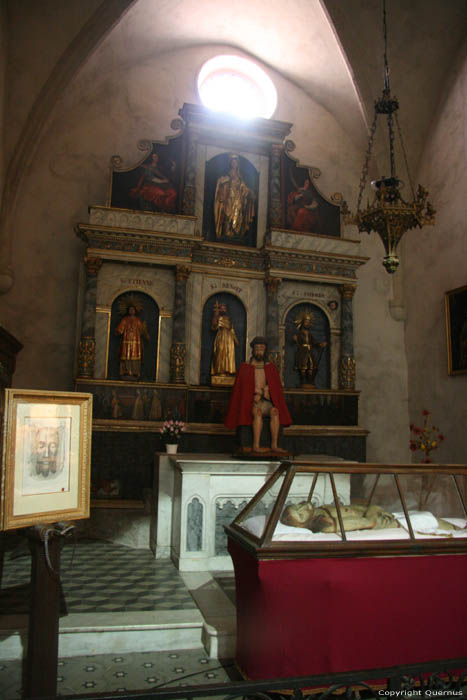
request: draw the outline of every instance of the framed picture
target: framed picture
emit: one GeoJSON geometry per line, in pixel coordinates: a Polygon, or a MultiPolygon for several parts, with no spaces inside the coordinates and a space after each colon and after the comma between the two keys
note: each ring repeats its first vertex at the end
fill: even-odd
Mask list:
{"type": "Polygon", "coordinates": [[[446,316],[447,341],[448,361],[448,373],[451,375],[467,373],[467,285],[447,292],[445,293],[446,316]]]}
{"type": "Polygon", "coordinates": [[[21,528],[41,523],[85,518],[89,517],[90,496],[90,456],[92,421],[92,394],[11,389],[6,389],[2,457],[2,485],[0,519],[0,530],[21,528]]]}

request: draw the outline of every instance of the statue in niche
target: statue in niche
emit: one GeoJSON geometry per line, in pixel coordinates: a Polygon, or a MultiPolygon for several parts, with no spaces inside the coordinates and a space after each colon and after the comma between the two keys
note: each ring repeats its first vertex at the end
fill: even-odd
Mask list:
{"type": "Polygon", "coordinates": [[[312,191],[310,178],[306,178],[302,187],[298,187],[294,180],[295,190],[288,195],[288,207],[287,212],[288,220],[288,224],[292,229],[297,231],[316,232],[319,228],[319,214],[318,210],[319,204],[315,198],[312,191]]]}
{"type": "Polygon", "coordinates": [[[239,168],[239,157],[233,154],[230,158],[228,174],[218,178],[216,187],[214,203],[214,211],[216,238],[244,238],[255,215],[254,204],[255,194],[246,184],[241,176],[239,168]]]}
{"type": "Polygon", "coordinates": [[[175,161],[171,161],[167,173],[162,169],[159,163],[159,156],[157,152],[153,152],[150,157],[150,161],[141,165],[140,168],[142,172],[136,187],[132,188],[129,193],[131,198],[138,199],[141,209],[145,210],[168,213],[174,212],[176,207],[177,191],[173,183],[176,165],[175,161]]]}
{"type": "Polygon", "coordinates": [[[135,298],[122,298],[119,303],[119,309],[120,313],[123,317],[116,329],[116,333],[122,336],[119,355],[120,360],[119,371],[120,377],[127,379],[135,380],[139,379],[141,372],[141,367],[143,356],[143,339],[149,340],[149,335],[147,329],[146,324],[137,314],[141,312],[142,304],[135,298]]]}
{"type": "Polygon", "coordinates": [[[219,303],[215,301],[213,317],[211,323],[211,330],[216,332],[214,343],[212,360],[211,365],[211,383],[221,385],[229,385],[233,384],[236,368],[235,351],[235,347],[238,343],[234,328],[225,303],[219,303]]]}
{"type": "Polygon", "coordinates": [[[313,313],[307,310],[300,313],[294,322],[297,328],[297,332],[293,335],[293,339],[297,347],[295,358],[295,368],[300,374],[301,387],[314,387],[314,381],[324,349],[327,345],[327,341],[319,342],[311,335],[311,327],[313,319],[313,313]],[[313,353],[313,348],[319,348],[318,353],[313,353]]]}

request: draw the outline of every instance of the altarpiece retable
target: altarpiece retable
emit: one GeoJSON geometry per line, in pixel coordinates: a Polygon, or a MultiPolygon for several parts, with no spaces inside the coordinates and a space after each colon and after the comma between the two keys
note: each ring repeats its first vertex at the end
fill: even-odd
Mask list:
{"type": "Polygon", "coordinates": [[[239,363],[249,359],[251,340],[256,336],[266,336],[268,357],[279,370],[293,423],[283,434],[287,448],[294,453],[322,453],[364,461],[366,431],[359,427],[353,335],[353,298],[357,283],[357,270],[367,259],[359,255],[359,241],[344,238],[341,228],[341,195],[326,196],[318,188],[319,169],[301,164],[292,154],[295,146],[288,138],[293,124],[263,119],[244,122],[186,103],[171,124],[175,134],[164,142],[140,141],[141,160],[128,166],[118,155],[111,158],[108,196],[105,206],[90,206],[89,222],[79,224],[76,231],[85,243],[76,388],[93,394],[95,435],[101,434],[102,448],[95,439],[93,452],[104,460],[107,433],[117,439],[154,434],[163,419],[172,418],[187,422],[183,451],[224,452],[233,449],[234,437],[223,425],[231,389],[239,363]]]}

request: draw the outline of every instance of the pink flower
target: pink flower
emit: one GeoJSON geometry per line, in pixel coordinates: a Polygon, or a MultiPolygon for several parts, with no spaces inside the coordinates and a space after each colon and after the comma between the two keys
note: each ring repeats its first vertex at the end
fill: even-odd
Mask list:
{"type": "Polygon", "coordinates": [[[422,433],[422,432],[421,428],[415,426],[413,429],[414,434],[419,435],[422,433]]]}
{"type": "Polygon", "coordinates": [[[427,416],[430,415],[430,411],[425,409],[423,410],[421,411],[423,412],[421,412],[423,416],[427,416]]]}
{"type": "Polygon", "coordinates": [[[410,446],[410,450],[415,451],[417,450],[417,447],[415,443],[411,441],[410,446]]]}

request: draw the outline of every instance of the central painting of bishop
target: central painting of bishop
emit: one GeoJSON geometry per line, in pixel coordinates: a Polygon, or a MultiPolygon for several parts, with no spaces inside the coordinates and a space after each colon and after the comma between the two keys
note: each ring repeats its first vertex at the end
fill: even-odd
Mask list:
{"type": "Polygon", "coordinates": [[[255,167],[244,157],[234,153],[225,153],[215,156],[206,163],[205,188],[203,223],[203,231],[207,240],[237,245],[256,247],[259,174],[255,167]]]}

